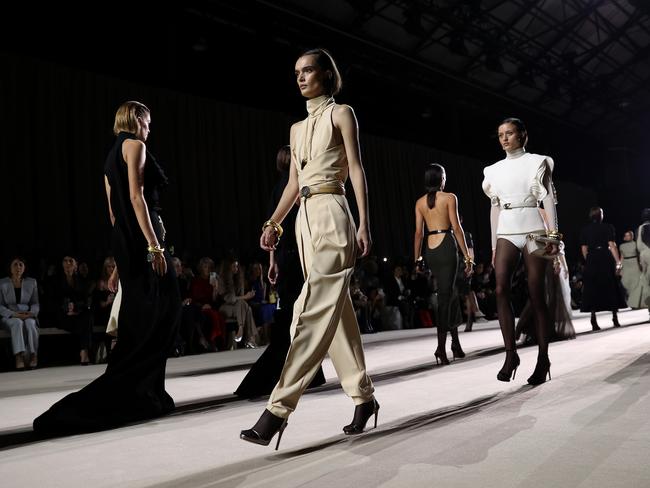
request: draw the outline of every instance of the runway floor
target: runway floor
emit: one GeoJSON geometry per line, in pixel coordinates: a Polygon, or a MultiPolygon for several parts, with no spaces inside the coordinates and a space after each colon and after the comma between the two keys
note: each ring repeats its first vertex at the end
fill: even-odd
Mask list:
{"type": "Polygon", "coordinates": [[[520,348],[521,364],[514,382],[502,383],[495,379],[505,357],[497,322],[478,324],[473,332],[460,335],[467,357],[442,368],[433,359],[436,338],[433,329],[394,331],[364,336],[368,367],[381,405],[378,427],[356,437],[343,436],[341,427],[350,421],[354,407],[338,385],[331,362],[323,363],[327,384],[306,394],[290,420],[279,451],[239,441],[239,430],[251,427],[264,408],[265,400],[241,401],[231,394],[262,350],[244,350],[170,359],[167,385],[179,408],[171,416],[110,431],[37,441],[30,434],[32,419],[64,395],[84,385],[103,371],[104,366],[73,366],[0,374],[0,483],[5,487],[289,487],[403,487],[650,488],[650,327],[647,310],[620,312],[621,328],[613,329],[609,314],[599,314],[602,331],[592,333],[587,314],[577,314],[573,321],[579,336],[574,340],[551,344],[552,380],[534,389],[525,383],[535,366],[536,347],[520,348]]]}

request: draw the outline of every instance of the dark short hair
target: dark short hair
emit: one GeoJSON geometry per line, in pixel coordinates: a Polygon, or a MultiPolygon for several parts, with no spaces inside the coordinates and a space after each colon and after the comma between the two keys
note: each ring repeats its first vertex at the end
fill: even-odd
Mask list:
{"type": "Polygon", "coordinates": [[[291,158],[291,150],[289,145],[285,145],[280,148],[277,153],[276,160],[276,167],[278,172],[282,172],[290,170],[291,158]]]}
{"type": "Polygon", "coordinates": [[[590,208],[589,213],[589,217],[590,221],[599,223],[602,222],[602,208],[600,207],[595,206],[590,208]]]}
{"type": "Polygon", "coordinates": [[[508,117],[501,121],[501,122],[497,128],[505,124],[510,124],[514,125],[519,133],[522,140],[522,146],[526,145],[528,141],[528,135],[526,127],[524,123],[521,119],[514,117],[508,117]]]}
{"type": "Polygon", "coordinates": [[[311,55],[316,56],[316,64],[325,71],[331,71],[331,76],[326,83],[326,88],[330,95],[336,95],[342,90],[343,81],[335,61],[328,50],[321,48],[316,48],[314,49],[310,49],[302,53],[300,57],[311,55]]]}
{"type": "Polygon", "coordinates": [[[27,270],[27,262],[25,258],[23,256],[19,255],[13,255],[7,264],[7,269],[9,273],[10,276],[11,274],[11,265],[13,262],[17,260],[23,263],[25,269],[23,274],[25,275],[27,270]]]}

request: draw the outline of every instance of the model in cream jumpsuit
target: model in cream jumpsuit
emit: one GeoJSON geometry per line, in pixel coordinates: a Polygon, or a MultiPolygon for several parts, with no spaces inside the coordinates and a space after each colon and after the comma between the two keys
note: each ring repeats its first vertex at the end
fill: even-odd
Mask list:
{"type": "Polygon", "coordinates": [[[367,374],[359,329],[349,293],[349,287],[358,248],[367,255],[371,244],[367,223],[366,183],[358,152],[356,119],[350,107],[336,105],[332,96],[337,90],[331,86],[307,95],[307,90],[337,78],[340,88],[340,77],[331,56],[325,50],[313,50],[302,55],[295,66],[298,83],[307,101],[308,118],[292,126],[290,141],[292,160],[290,180],[272,219],[264,224],[260,245],[270,251],[282,233],[280,224],[299,192],[300,207],[296,221],[296,236],[305,281],[300,294],[294,305],[291,329],[292,341],[281,376],[269,399],[267,408],[253,428],[241,432],[240,439],[266,446],[278,431],[278,445],[288,417],[295,409],[300,397],[313,378],[325,355],[329,354],[345,392],[355,403],[354,421],[342,429],[347,434],[358,434],[364,430],[367,420],[374,414],[376,425],[379,406],[373,395],[374,387],[367,374]],[[350,173],[360,211],[361,228],[357,230],[345,197],[345,183],[350,173]]]}

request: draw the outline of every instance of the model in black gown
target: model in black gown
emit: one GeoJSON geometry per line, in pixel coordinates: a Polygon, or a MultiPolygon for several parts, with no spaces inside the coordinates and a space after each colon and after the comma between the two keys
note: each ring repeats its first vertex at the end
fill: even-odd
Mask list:
{"type": "MultiPolygon", "coordinates": [[[[46,434],[63,434],[94,431],[111,428],[129,422],[152,418],[169,413],[174,407],[174,403],[164,386],[166,361],[174,342],[180,311],[180,296],[173,266],[168,266],[164,275],[158,275],[147,260],[147,242],[140,227],[130,198],[127,165],[122,155],[122,145],[126,139],[137,139],[133,133],[120,132],[107,158],[105,172],[111,191],[110,203],[115,219],[113,230],[112,243],[122,289],[122,300],[119,315],[119,340],[111,354],[105,373],[84,388],[63,398],[34,421],[34,431],[46,434]]],[[[150,219],[159,243],[163,246],[164,231],[157,206],[159,189],[167,182],[164,172],[148,152],[144,168],[144,198],[148,205],[150,219]]],[[[171,256],[165,252],[166,261],[171,263],[171,256]]]]}
{"type": "Polygon", "coordinates": [[[613,226],[603,222],[603,212],[599,207],[595,207],[590,210],[591,223],[583,228],[580,235],[580,241],[582,253],[585,260],[585,266],[583,276],[583,292],[581,308],[581,312],[591,312],[591,322],[593,330],[600,330],[595,313],[601,311],[611,311],[614,327],[619,327],[617,312],[618,308],[626,308],[625,297],[616,273],[620,258],[615,242],[615,230],[613,226]]]}
{"type": "MultiPolygon", "coordinates": [[[[291,341],[290,330],[294,303],[298,297],[302,288],[304,280],[295,235],[295,220],[299,209],[295,205],[285,219],[284,230],[284,235],[276,247],[275,257],[278,270],[277,289],[280,300],[280,309],[276,310],[270,334],[270,343],[264,352],[252,367],[234,394],[244,398],[252,398],[270,394],[280,377],[291,341]]],[[[280,173],[280,178],[274,188],[272,196],[271,209],[275,209],[289,180],[290,151],[287,145],[278,151],[278,169],[280,173]]],[[[321,367],[310,384],[309,388],[320,386],[326,382],[321,367]]]]}

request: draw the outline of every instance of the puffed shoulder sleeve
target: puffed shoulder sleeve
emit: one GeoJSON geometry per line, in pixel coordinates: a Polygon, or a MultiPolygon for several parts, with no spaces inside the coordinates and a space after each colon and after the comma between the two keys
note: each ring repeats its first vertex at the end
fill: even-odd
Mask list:
{"type": "Polygon", "coordinates": [[[482,184],[482,188],[487,197],[490,198],[491,204],[493,206],[499,206],[499,199],[495,189],[491,183],[492,179],[490,176],[490,166],[484,168],[484,178],[482,184]]]}
{"type": "Polygon", "coordinates": [[[550,194],[553,197],[554,203],[557,203],[556,192],[552,180],[552,174],[554,166],[554,162],[552,158],[547,156],[544,156],[539,163],[532,186],[531,191],[538,201],[543,200],[550,194]]]}

